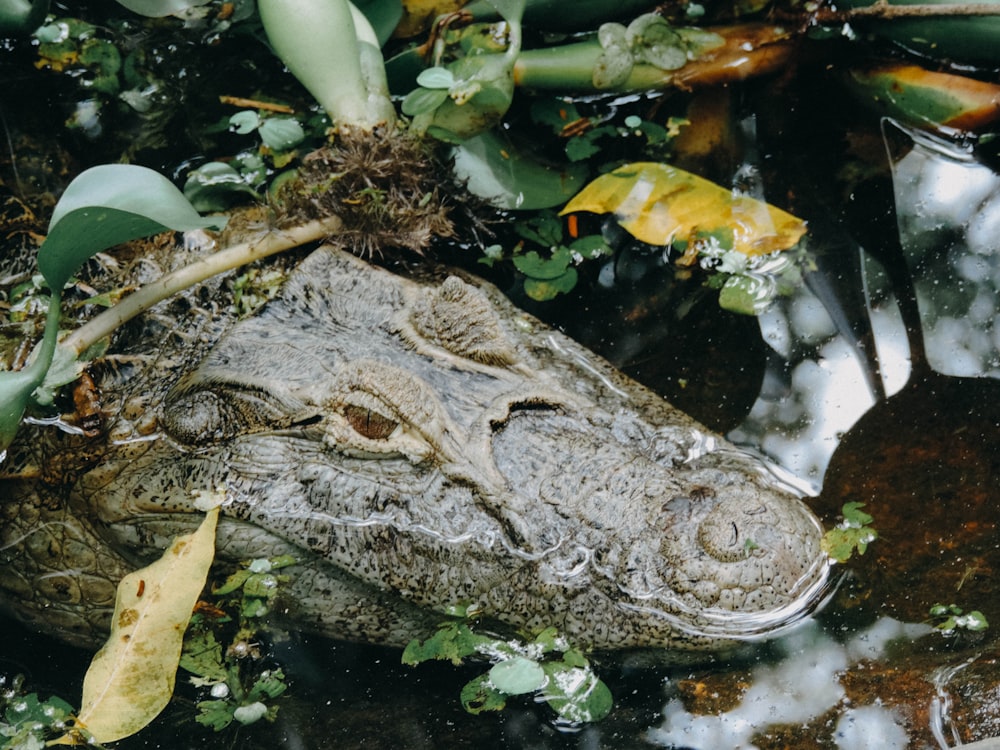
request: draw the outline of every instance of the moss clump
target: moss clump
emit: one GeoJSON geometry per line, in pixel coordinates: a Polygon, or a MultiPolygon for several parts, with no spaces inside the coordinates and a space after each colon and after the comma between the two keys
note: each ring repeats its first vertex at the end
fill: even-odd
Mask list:
{"type": "Polygon", "coordinates": [[[404,248],[423,253],[435,237],[451,237],[453,229],[440,187],[450,179],[447,172],[425,144],[404,132],[376,130],[370,133],[341,133],[332,145],[318,150],[304,158],[298,179],[283,187],[277,198],[292,221],[310,220],[336,215],[342,218],[346,229],[333,242],[360,255],[370,256],[391,248],[404,248]]]}

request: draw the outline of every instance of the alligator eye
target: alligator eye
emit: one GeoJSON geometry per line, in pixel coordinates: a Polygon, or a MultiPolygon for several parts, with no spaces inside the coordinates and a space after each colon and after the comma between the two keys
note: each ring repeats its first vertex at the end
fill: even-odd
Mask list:
{"type": "Polygon", "coordinates": [[[170,409],[165,411],[161,418],[162,428],[174,439],[186,444],[196,444],[206,441],[217,439],[223,436],[225,423],[218,397],[213,392],[204,391],[194,393],[178,400],[172,404],[170,409]]]}
{"type": "Polygon", "coordinates": [[[343,408],[343,413],[348,422],[357,433],[366,438],[373,440],[387,440],[399,426],[398,422],[370,409],[358,405],[348,404],[343,408]]]}

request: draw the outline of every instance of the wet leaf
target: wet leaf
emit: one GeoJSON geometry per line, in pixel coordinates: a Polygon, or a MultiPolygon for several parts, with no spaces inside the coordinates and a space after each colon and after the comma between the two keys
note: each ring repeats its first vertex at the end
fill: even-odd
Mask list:
{"type": "Polygon", "coordinates": [[[823,550],[829,557],[838,562],[846,562],[856,550],[860,556],[865,553],[868,545],[879,537],[876,530],[870,526],[873,520],[871,516],[860,509],[865,504],[858,502],[845,503],[842,509],[844,520],[837,526],[828,530],[824,535],[821,544],[823,550]]]}
{"type": "Polygon", "coordinates": [[[134,165],[106,164],[86,170],[71,182],[54,209],[47,237],[38,253],[38,266],[51,289],[60,290],[83,262],[96,253],[130,240],[170,230],[183,231],[209,227],[222,227],[223,218],[202,218],[184,196],[167,178],[150,169],[134,165]]]}
{"type": "Polygon", "coordinates": [[[578,723],[599,721],[607,716],[613,706],[613,697],[607,686],[588,668],[573,667],[561,662],[547,662],[542,665],[550,680],[541,695],[563,719],[578,723]]]}
{"type": "Polygon", "coordinates": [[[260,135],[265,146],[275,151],[282,151],[290,149],[302,142],[305,138],[305,133],[300,123],[293,118],[270,118],[263,121],[259,128],[260,135]]]}
{"type": "Polygon", "coordinates": [[[531,298],[537,301],[548,301],[555,298],[558,294],[570,292],[577,285],[578,275],[576,269],[571,267],[563,274],[553,279],[539,280],[541,279],[525,278],[524,283],[525,293],[531,298]]]}
{"type": "Polygon", "coordinates": [[[245,135],[251,133],[259,127],[260,123],[260,118],[258,114],[251,110],[246,110],[233,114],[229,119],[229,124],[234,133],[245,135]]]}
{"type": "Polygon", "coordinates": [[[510,143],[492,133],[486,133],[465,141],[455,151],[455,174],[461,180],[466,180],[469,191],[501,208],[530,210],[561,205],[581,187],[587,173],[587,165],[570,165],[559,167],[546,166],[522,154],[510,143]]]}
{"type": "Polygon", "coordinates": [[[744,315],[759,315],[769,308],[777,293],[776,286],[773,281],[765,277],[745,275],[736,275],[727,279],[721,289],[719,297],[719,305],[724,309],[744,315]]]}
{"type": "Polygon", "coordinates": [[[161,558],[152,564],[123,578],[118,588],[111,634],[106,644],[95,656],[85,677],[79,722],[101,743],[110,742],[135,734],[159,714],[172,695],[185,629],[206,579],[214,554],[215,532],[219,511],[218,506],[209,511],[195,533],[177,538],[161,558]]]}
{"type": "Polygon", "coordinates": [[[432,89],[448,89],[456,83],[454,75],[449,69],[441,67],[433,67],[424,70],[418,75],[416,80],[417,84],[425,88],[432,89]]]}
{"type": "Polygon", "coordinates": [[[248,196],[257,196],[256,192],[231,165],[216,161],[207,163],[189,173],[183,189],[184,195],[198,211],[224,211],[231,207],[233,203],[248,196]]]}
{"type": "Polygon", "coordinates": [[[542,280],[550,280],[558,278],[566,273],[572,258],[568,249],[564,247],[559,247],[550,258],[543,258],[535,251],[530,251],[521,255],[514,256],[513,263],[520,272],[531,278],[542,280]]]}
{"type": "Polygon", "coordinates": [[[466,684],[461,691],[460,699],[465,710],[471,714],[477,714],[487,711],[498,711],[503,709],[506,703],[506,694],[500,692],[491,687],[488,675],[480,675],[466,684]]]}
{"type": "Polygon", "coordinates": [[[627,231],[641,241],[655,245],[664,245],[676,241],[694,241],[699,233],[711,233],[727,228],[732,230],[734,249],[748,256],[760,255],[790,248],[798,242],[806,231],[805,222],[771,205],[747,196],[734,196],[731,191],[686,171],[662,163],[640,162],[623,166],[592,181],[566,205],[560,215],[581,211],[613,214],[627,231]]]}
{"type": "Polygon", "coordinates": [[[401,106],[403,113],[411,117],[432,112],[438,108],[448,97],[448,90],[444,88],[428,88],[416,88],[406,96],[401,106]]]}
{"type": "Polygon", "coordinates": [[[663,70],[674,70],[683,66],[688,61],[685,42],[661,15],[650,13],[637,17],[627,28],[626,35],[629,45],[637,59],[663,70]]]}
{"type": "Polygon", "coordinates": [[[522,657],[515,657],[498,663],[492,667],[489,673],[489,679],[493,687],[497,690],[508,695],[518,695],[532,692],[539,689],[545,684],[546,678],[545,672],[536,661],[522,657]]]}
{"type": "Polygon", "coordinates": [[[464,623],[449,622],[441,626],[434,635],[424,641],[412,640],[405,649],[402,656],[402,663],[413,666],[424,661],[437,659],[448,660],[457,666],[466,657],[477,653],[477,647],[493,643],[493,639],[477,635],[464,623]]]}

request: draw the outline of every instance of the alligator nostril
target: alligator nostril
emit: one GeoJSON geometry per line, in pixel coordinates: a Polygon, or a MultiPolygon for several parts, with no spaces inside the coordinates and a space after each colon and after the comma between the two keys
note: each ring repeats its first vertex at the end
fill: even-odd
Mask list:
{"type": "Polygon", "coordinates": [[[697,536],[698,542],[705,552],[722,562],[737,562],[748,558],[753,550],[759,546],[759,540],[755,540],[749,530],[759,526],[759,515],[767,511],[762,505],[748,511],[744,501],[724,500],[707,514],[698,529],[697,536]],[[753,524],[746,523],[752,519],[746,517],[754,515],[753,524]]]}

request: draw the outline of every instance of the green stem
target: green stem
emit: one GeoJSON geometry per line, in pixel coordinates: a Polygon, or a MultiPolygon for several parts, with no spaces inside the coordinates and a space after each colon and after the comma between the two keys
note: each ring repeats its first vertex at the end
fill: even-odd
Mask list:
{"type": "Polygon", "coordinates": [[[262,23],[275,53],[328,113],[336,127],[356,128],[369,131],[394,119],[394,111],[387,95],[378,89],[384,85],[384,74],[373,72],[371,44],[372,39],[381,67],[381,56],[374,33],[367,22],[348,0],[259,0],[258,7],[262,23]]]}
{"type": "MultiPolygon", "coordinates": [[[[596,91],[593,81],[594,67],[603,51],[599,41],[592,40],[547,48],[528,50],[521,52],[514,66],[514,78],[516,86],[537,89],[555,89],[585,91],[596,91]]],[[[669,86],[673,78],[673,71],[665,71],[649,65],[635,65],[627,80],[614,91],[637,91],[659,89],[669,86]]]]}
{"type": "Polygon", "coordinates": [[[63,339],[59,346],[75,358],[129,320],[161,301],[208,278],[260,259],[307,243],[319,241],[341,230],[343,225],[339,217],[335,216],[286,229],[274,230],[258,240],[231,246],[194,263],[167,274],[156,281],[144,287],[94,318],[63,339]]]}
{"type": "Polygon", "coordinates": [[[43,382],[52,362],[58,337],[61,308],[61,290],[53,290],[50,299],[42,342],[35,352],[32,362],[20,371],[0,373],[0,462],[6,454],[6,449],[13,441],[33,392],[43,382]]]}

